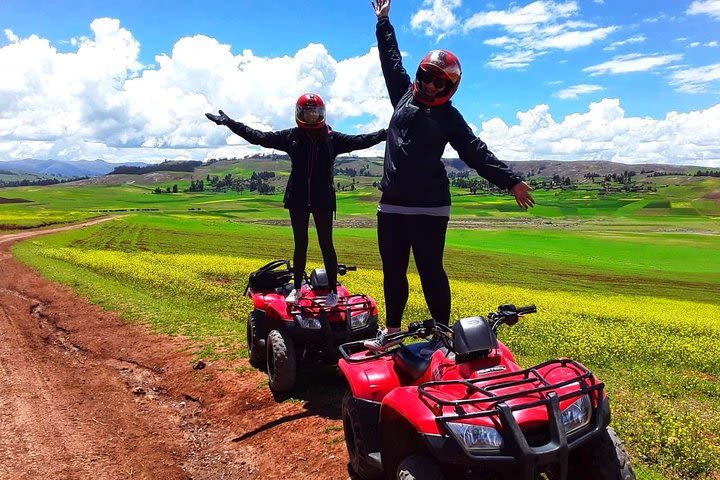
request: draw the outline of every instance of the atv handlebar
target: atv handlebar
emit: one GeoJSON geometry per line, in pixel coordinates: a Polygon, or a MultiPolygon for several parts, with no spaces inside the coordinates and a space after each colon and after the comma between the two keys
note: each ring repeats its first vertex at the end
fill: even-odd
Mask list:
{"type": "Polygon", "coordinates": [[[413,322],[409,324],[407,330],[381,336],[381,349],[377,351],[368,350],[365,346],[363,340],[345,343],[339,346],[339,351],[344,360],[350,363],[355,363],[362,362],[380,357],[395,352],[396,349],[390,349],[396,345],[402,345],[403,340],[413,337],[418,338],[429,337],[438,334],[442,329],[444,333],[437,335],[446,338],[450,338],[451,330],[445,325],[436,323],[434,319],[429,319],[421,322],[413,322]],[[365,355],[361,357],[354,357],[352,356],[363,351],[367,351],[365,355]]]}
{"type": "Polygon", "coordinates": [[[358,267],[349,265],[342,264],[338,264],[337,266],[338,274],[340,275],[344,275],[349,271],[356,271],[358,267]]]}
{"type": "Polygon", "coordinates": [[[522,307],[518,307],[517,311],[519,315],[529,314],[538,312],[537,311],[537,309],[535,305],[528,305],[530,306],[522,307]]]}
{"type": "Polygon", "coordinates": [[[522,307],[517,307],[512,304],[503,304],[499,306],[497,311],[488,313],[488,319],[493,330],[496,331],[499,326],[504,323],[511,326],[517,323],[520,317],[526,314],[536,313],[537,309],[535,305],[530,305],[522,307]]]}
{"type": "MultiPolygon", "coordinates": [[[[364,345],[364,341],[349,342],[340,346],[339,351],[345,360],[352,363],[370,360],[396,351],[390,347],[401,345],[403,340],[413,337],[418,338],[424,338],[434,336],[443,342],[450,350],[454,350],[452,330],[449,326],[436,322],[433,318],[419,322],[413,322],[409,324],[407,330],[381,336],[381,345],[383,349],[373,352],[369,351],[364,345]],[[366,355],[361,357],[353,357],[351,356],[365,350],[367,351],[366,355]]],[[[497,310],[488,314],[487,319],[494,333],[501,324],[515,325],[523,315],[537,313],[536,305],[530,305],[522,307],[517,307],[512,304],[501,304],[497,310]]]]}

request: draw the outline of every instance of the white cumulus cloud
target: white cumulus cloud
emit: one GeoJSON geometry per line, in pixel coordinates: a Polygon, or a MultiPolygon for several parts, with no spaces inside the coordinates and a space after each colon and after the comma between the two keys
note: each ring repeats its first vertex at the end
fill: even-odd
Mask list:
{"type": "Polygon", "coordinates": [[[566,88],[555,93],[554,96],[561,99],[577,99],[579,96],[604,90],[604,87],[598,85],[584,84],[579,84],[581,85],[576,85],[566,88]]]}
{"type": "MultiPolygon", "coordinates": [[[[386,125],[391,113],[375,47],[361,56],[336,61],[322,44],[310,44],[291,55],[271,58],[257,56],[249,49],[235,55],[229,46],[203,35],[180,38],[169,53],[156,56],[156,65],[148,67],[139,63],[140,44],[116,19],[102,18],[90,23],[91,35],[74,39],[74,51],[59,52],[48,40],[35,35],[22,39],[10,30],[3,32],[10,43],[0,49],[0,158],[106,159],[110,161],[137,160],[160,161],[166,158],[203,158],[214,155],[216,149],[233,149],[237,156],[258,151],[225,128],[216,126],[204,117],[203,113],[223,109],[228,114],[257,128],[277,130],[294,126],[294,103],[301,93],[311,91],[320,94],[327,101],[329,124],[357,117],[357,134],[386,125]]],[[[373,151],[380,153],[382,144],[373,151]]]]}
{"type": "Polygon", "coordinates": [[[675,71],[670,77],[670,84],[676,87],[678,91],[689,93],[703,93],[710,90],[711,85],[720,85],[720,63],[715,64],[675,71]]]}
{"type": "MultiPolygon", "coordinates": [[[[88,37],[79,36],[62,53],[46,39],[33,35],[23,38],[10,30],[4,32],[7,42],[0,50],[0,160],[24,158],[91,159],[158,162],[167,159],[199,159],[247,155],[259,151],[225,128],[208,121],[203,114],[221,109],[233,117],[261,130],[276,130],[293,127],[294,100],[307,90],[319,93],[327,102],[329,124],[353,124],[354,133],[368,132],[386,126],[392,113],[375,48],[353,58],[335,59],[324,45],[312,43],[285,56],[262,57],[247,49],[237,51],[203,34],[178,39],[170,52],[156,56],[153,66],[140,65],[140,43],[115,19],[104,18],[92,21],[88,37]]],[[[618,99],[606,99],[590,104],[588,110],[555,120],[546,104],[518,113],[515,124],[509,125],[497,117],[483,122],[479,134],[503,159],[597,159],[637,162],[685,163],[720,167],[720,105],[688,113],[671,112],[663,119],[626,117],[618,99]]],[[[666,74],[674,87],[687,93],[713,89],[720,77],[720,64],[694,68],[680,67],[666,74]]],[[[630,55],[588,68],[591,74],[639,71],[670,65],[683,57],[658,55],[630,55]]],[[[530,18],[540,18],[549,8],[553,15],[571,15],[577,7],[574,2],[559,4],[541,2],[512,28],[524,28],[530,18]]],[[[505,51],[504,65],[526,65],[545,51],[505,51]]],[[[559,91],[566,99],[601,90],[599,85],[581,84],[559,91]]],[[[567,18],[562,23],[542,26],[545,32],[560,35],[583,23],[567,18]]],[[[380,155],[382,145],[360,154],[380,155]]],[[[507,38],[518,37],[507,29],[507,38]]]]}
{"type": "Polygon", "coordinates": [[[583,71],[590,73],[591,76],[606,74],[614,74],[638,72],[644,72],[681,60],[684,56],[681,54],[659,55],[646,55],[635,53],[615,57],[611,60],[600,64],[584,68],[583,71]]]}
{"type": "Polygon", "coordinates": [[[631,44],[644,42],[647,38],[643,35],[637,35],[632,37],[631,37],[624,40],[618,41],[612,43],[608,46],[604,48],[605,51],[609,51],[614,50],[621,46],[631,44]]]}
{"type": "Polygon", "coordinates": [[[686,13],[689,15],[694,15],[703,14],[708,15],[716,19],[720,20],[720,0],[695,0],[689,6],[686,13]]]}
{"type": "Polygon", "coordinates": [[[457,19],[453,11],[462,5],[462,0],[423,0],[423,7],[412,16],[411,21],[412,28],[418,30],[423,30],[426,35],[433,36],[441,38],[454,29],[457,23],[457,19]]]}
{"type": "Polygon", "coordinates": [[[482,123],[480,136],[501,159],[510,160],[545,159],[550,160],[601,160],[628,163],[654,163],[696,165],[720,167],[720,103],[705,110],[685,113],[670,112],[662,119],[627,117],[618,100],[606,98],[591,104],[587,112],[571,114],[558,121],[553,118],[548,105],[539,105],[527,111],[517,113],[518,124],[508,125],[498,117],[482,123]]]}
{"type": "Polygon", "coordinates": [[[484,40],[485,45],[503,48],[501,52],[494,54],[488,62],[489,67],[500,69],[520,69],[527,66],[540,56],[555,50],[568,51],[587,46],[604,39],[617,30],[618,26],[598,26],[580,19],[580,9],[576,1],[560,3],[543,0],[539,0],[524,6],[512,6],[505,10],[496,10],[479,12],[472,15],[463,22],[463,30],[467,32],[488,27],[499,27],[505,30],[505,35],[484,40]]]}

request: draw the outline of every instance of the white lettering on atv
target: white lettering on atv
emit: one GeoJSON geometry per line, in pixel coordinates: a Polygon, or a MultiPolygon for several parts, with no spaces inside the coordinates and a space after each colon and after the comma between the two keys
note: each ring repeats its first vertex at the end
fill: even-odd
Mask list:
{"type": "Polygon", "coordinates": [[[481,375],[486,373],[502,371],[506,370],[506,367],[502,365],[498,365],[500,366],[497,366],[481,369],[477,371],[477,374],[481,375]]]}

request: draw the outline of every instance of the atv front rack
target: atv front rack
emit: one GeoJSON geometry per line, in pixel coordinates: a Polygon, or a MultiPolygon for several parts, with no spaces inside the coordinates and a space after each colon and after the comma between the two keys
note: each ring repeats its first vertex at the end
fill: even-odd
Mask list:
{"type": "MultiPolygon", "coordinates": [[[[585,367],[579,363],[570,359],[558,359],[545,362],[523,370],[491,375],[469,380],[465,379],[427,382],[418,387],[419,394],[441,407],[452,407],[456,413],[438,416],[439,421],[452,421],[486,416],[497,415],[498,411],[497,406],[510,400],[551,392],[576,383],[579,387],[571,392],[558,397],[560,401],[597,391],[601,393],[604,388],[604,384],[596,381],[592,373],[585,367]],[[564,380],[560,382],[550,383],[542,375],[539,370],[549,366],[572,367],[579,373],[575,376],[564,380]],[[466,387],[467,396],[476,393],[481,394],[482,398],[469,398],[458,400],[451,400],[443,399],[428,390],[432,389],[437,390],[453,385],[457,385],[466,387]],[[493,391],[540,382],[541,385],[515,393],[498,395],[493,391]],[[464,411],[463,406],[471,406],[479,410],[468,413],[464,411]],[[492,385],[478,386],[479,383],[492,385]],[[489,404],[484,409],[481,404],[489,404]]],[[[512,411],[526,409],[548,404],[548,399],[540,399],[536,401],[511,407],[512,411]]]]}
{"type": "Polygon", "coordinates": [[[290,314],[316,318],[328,313],[339,311],[351,316],[359,312],[366,311],[372,312],[373,308],[373,302],[371,298],[363,294],[356,294],[352,295],[338,297],[338,304],[335,306],[326,306],[326,296],[320,296],[311,298],[307,297],[302,297],[294,304],[290,307],[290,314]]]}
{"type": "Polygon", "coordinates": [[[538,468],[545,468],[552,465],[561,470],[557,478],[566,479],[569,452],[609,425],[609,404],[603,394],[604,384],[596,380],[592,373],[579,363],[569,359],[560,359],[545,362],[524,370],[487,376],[478,379],[438,381],[427,382],[418,387],[419,396],[435,414],[438,421],[473,462],[489,462],[493,465],[503,465],[517,469],[511,478],[527,480],[534,479],[538,468]],[[470,451],[447,424],[481,417],[494,417],[502,426],[503,448],[495,451],[470,451]],[[592,411],[588,425],[569,433],[565,431],[560,402],[573,398],[580,399],[584,394],[590,397],[592,411]],[[512,412],[544,406],[548,415],[547,425],[541,428],[535,427],[522,430],[512,412]],[[565,367],[574,369],[578,374],[551,384],[539,371],[546,367],[565,367]],[[467,398],[459,400],[447,400],[436,393],[446,387],[464,387],[467,396],[479,393],[480,398],[467,398]],[[495,394],[497,390],[524,385],[532,386],[528,389],[509,394],[495,394]],[[535,396],[537,400],[511,405],[507,401],[535,396]],[[561,394],[556,390],[571,387],[561,394]],[[444,411],[451,408],[452,413],[444,411]]]}

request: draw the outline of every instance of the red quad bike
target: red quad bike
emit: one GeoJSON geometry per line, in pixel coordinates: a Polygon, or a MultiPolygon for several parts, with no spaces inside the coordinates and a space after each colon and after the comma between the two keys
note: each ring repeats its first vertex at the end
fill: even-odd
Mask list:
{"type": "Polygon", "coordinates": [[[519,366],[510,350],[496,338],[499,325],[514,325],[522,315],[536,312],[535,306],[517,308],[512,305],[503,305],[486,317],[463,318],[450,328],[430,320],[411,324],[407,330],[383,337],[384,350],[368,351],[360,341],[341,345],[339,366],[350,386],[342,402],[343,426],[352,469],[363,479],[372,479],[585,480],[634,480],[635,476],[623,445],[610,426],[610,407],[603,385],[584,365],[569,359],[552,360],[524,369],[519,366]],[[424,341],[403,345],[402,340],[421,337],[424,341]]]}
{"type": "MultiPolygon", "coordinates": [[[[326,297],[329,292],[328,279],[325,269],[313,269],[308,277],[305,273],[300,295],[296,304],[288,304],[285,300],[294,287],[292,283],[293,271],[288,260],[277,260],[267,264],[251,274],[245,293],[253,300],[254,308],[248,317],[246,333],[250,364],[260,368],[266,367],[271,391],[278,394],[290,391],[296,383],[298,367],[303,363],[335,364],[338,359],[338,347],[341,343],[374,337],[378,329],[378,312],[375,300],[363,294],[352,294],[342,285],[338,283],[337,288],[339,299],[337,306],[330,307],[326,305],[326,297]]],[[[344,275],[349,271],[355,271],[357,267],[338,264],[338,275],[344,275]]]]}

